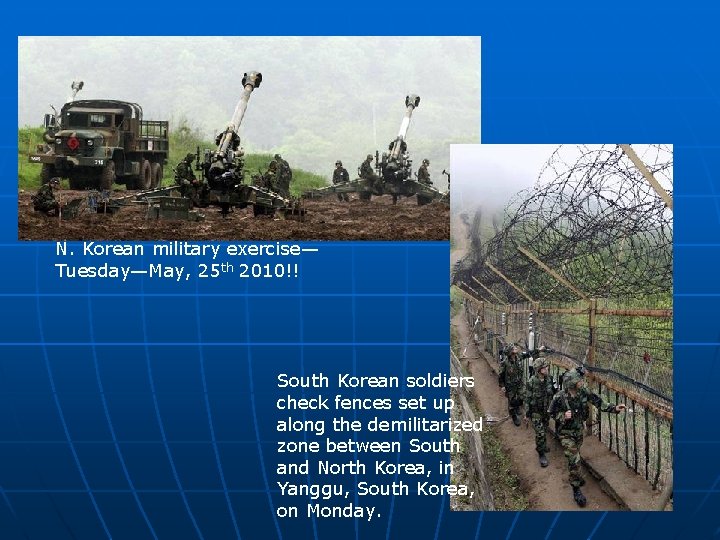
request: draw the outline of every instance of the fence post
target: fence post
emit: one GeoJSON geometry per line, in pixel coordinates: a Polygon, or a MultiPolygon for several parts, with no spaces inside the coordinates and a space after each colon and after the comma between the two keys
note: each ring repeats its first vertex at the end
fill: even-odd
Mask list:
{"type": "MultiPolygon", "coordinates": [[[[588,322],[589,332],[588,347],[587,362],[589,366],[595,366],[596,332],[597,299],[593,298],[589,300],[589,313],[588,322]]],[[[586,423],[586,426],[588,434],[592,433],[592,416],[591,414],[586,423]]],[[[601,411],[598,410],[596,414],[600,417],[601,411]]],[[[612,432],[610,432],[610,440],[612,444],[612,432]]],[[[611,425],[609,422],[608,426],[611,430],[611,425]]]]}
{"type": "Polygon", "coordinates": [[[595,365],[596,341],[596,326],[597,324],[596,320],[597,310],[597,299],[590,299],[589,304],[589,313],[588,324],[589,328],[588,357],[587,356],[588,365],[593,366],[595,365]]]}

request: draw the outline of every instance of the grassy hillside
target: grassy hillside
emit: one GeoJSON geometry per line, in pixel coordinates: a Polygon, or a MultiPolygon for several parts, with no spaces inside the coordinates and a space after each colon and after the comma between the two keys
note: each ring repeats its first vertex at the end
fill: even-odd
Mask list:
{"type": "Polygon", "coordinates": [[[22,189],[28,189],[37,188],[40,182],[39,180],[41,165],[32,163],[28,163],[28,154],[36,152],[36,146],[42,143],[42,136],[44,132],[44,128],[40,127],[36,128],[25,127],[18,130],[18,187],[22,189]]]}
{"type": "MultiPolygon", "coordinates": [[[[29,190],[37,189],[41,183],[39,179],[41,164],[28,163],[28,154],[36,151],[36,146],[42,143],[43,128],[26,127],[18,129],[18,188],[29,190]]],[[[214,142],[202,140],[197,129],[190,128],[185,123],[181,123],[180,127],[170,135],[170,153],[167,165],[165,166],[163,184],[170,185],[174,182],[174,167],[189,153],[195,153],[199,145],[201,152],[206,148],[211,149],[215,147],[214,142]]],[[[293,167],[293,180],[291,186],[291,195],[298,196],[307,190],[326,185],[326,181],[323,177],[293,167]]],[[[245,160],[245,173],[247,179],[259,170],[265,172],[274,154],[247,154],[245,160]]],[[[67,188],[67,180],[62,183],[67,188]]],[[[291,169],[294,164],[290,163],[291,169]]]]}

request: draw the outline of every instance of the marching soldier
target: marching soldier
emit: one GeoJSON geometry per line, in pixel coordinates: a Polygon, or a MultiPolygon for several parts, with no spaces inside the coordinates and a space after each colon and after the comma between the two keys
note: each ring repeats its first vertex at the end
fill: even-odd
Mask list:
{"type": "Polygon", "coordinates": [[[553,399],[548,410],[548,414],[555,419],[555,428],[561,442],[568,465],[570,484],[573,490],[573,496],[576,503],[582,507],[586,506],[587,500],[579,488],[586,484],[579,467],[580,457],[579,451],[583,441],[584,422],[589,418],[590,412],[589,404],[593,404],[599,411],[618,414],[627,408],[624,404],[609,404],[596,394],[586,388],[584,379],[575,369],[565,373],[564,382],[564,389],[557,393],[553,399]]]}
{"type": "MultiPolygon", "coordinates": [[[[333,184],[345,183],[349,182],[349,175],[348,171],[344,168],[342,163],[339,159],[335,164],[335,169],[333,172],[333,184]]],[[[349,202],[349,197],[348,193],[338,193],[337,196],[339,201],[349,202]]]]}
{"type": "Polygon", "coordinates": [[[535,374],[528,381],[526,391],[526,421],[531,421],[535,432],[536,451],[538,452],[541,467],[548,467],[547,455],[548,449],[546,435],[550,416],[547,411],[554,395],[553,380],[548,375],[549,364],[542,351],[534,363],[535,374]]]}
{"type": "Polygon", "coordinates": [[[523,404],[523,368],[520,359],[520,347],[513,345],[501,365],[498,381],[502,391],[508,400],[508,409],[513,421],[516,426],[520,426],[520,420],[523,404]]]}

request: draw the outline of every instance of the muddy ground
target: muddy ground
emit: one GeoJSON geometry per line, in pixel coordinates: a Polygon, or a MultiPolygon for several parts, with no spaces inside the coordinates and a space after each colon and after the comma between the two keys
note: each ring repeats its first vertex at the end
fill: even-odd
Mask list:
{"type": "MultiPolygon", "coordinates": [[[[34,211],[31,203],[32,191],[20,191],[19,196],[18,221],[18,239],[23,240],[286,240],[449,240],[449,206],[440,202],[418,207],[415,197],[402,199],[394,207],[390,196],[375,197],[368,203],[356,199],[344,204],[335,198],[303,201],[307,213],[303,222],[273,218],[267,216],[253,217],[252,208],[238,209],[224,219],[216,208],[199,209],[206,219],[198,222],[146,219],[146,206],[141,204],[124,207],[114,215],[95,214],[85,211],[73,220],[59,220],[34,211]]],[[[85,196],[82,191],[59,190],[59,201],[66,201],[85,196]]]]}

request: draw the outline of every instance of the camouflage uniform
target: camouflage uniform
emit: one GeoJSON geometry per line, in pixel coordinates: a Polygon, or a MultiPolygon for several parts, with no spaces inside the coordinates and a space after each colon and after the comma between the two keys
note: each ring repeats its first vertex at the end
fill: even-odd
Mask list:
{"type": "Polygon", "coordinates": [[[418,182],[425,184],[431,185],[432,183],[428,169],[429,164],[429,160],[424,159],[422,164],[417,173],[418,182]]]}
{"type": "Polygon", "coordinates": [[[519,426],[520,422],[519,418],[523,404],[523,367],[519,355],[519,348],[513,347],[501,364],[499,376],[499,386],[505,388],[505,393],[508,400],[508,409],[515,425],[519,426]]]}
{"type": "Polygon", "coordinates": [[[178,164],[175,170],[175,182],[179,187],[182,196],[191,199],[195,206],[200,206],[200,194],[203,187],[194,174],[192,167],[192,163],[195,158],[194,154],[188,153],[184,159],[178,164]]]}
{"type": "Polygon", "coordinates": [[[46,215],[53,216],[59,215],[60,205],[56,199],[52,188],[59,186],[59,178],[53,178],[47,183],[42,185],[36,194],[32,198],[34,210],[45,213],[46,215]]]}
{"type": "Polygon", "coordinates": [[[287,161],[282,158],[280,154],[275,154],[274,158],[277,168],[277,172],[275,185],[279,193],[286,197],[290,197],[290,186],[292,178],[292,171],[287,161]]]}
{"type": "Polygon", "coordinates": [[[260,177],[260,181],[258,185],[280,194],[282,190],[281,181],[281,174],[279,164],[274,160],[269,163],[267,171],[260,177]]]}
{"type": "MultiPolygon", "coordinates": [[[[333,172],[333,184],[345,183],[349,182],[349,174],[347,170],[342,166],[342,162],[337,161],[335,170],[333,172]]],[[[348,193],[338,193],[337,196],[339,201],[349,201],[349,197],[348,193]]]]}
{"type": "Polygon", "coordinates": [[[526,388],[526,417],[531,420],[535,433],[536,450],[540,457],[540,462],[543,467],[547,466],[547,461],[544,454],[548,451],[546,435],[550,417],[548,410],[554,394],[553,380],[546,374],[540,373],[540,369],[548,367],[547,361],[543,358],[538,358],[535,364],[536,373],[528,381],[526,388]]]}
{"type": "Polygon", "coordinates": [[[583,441],[584,422],[590,417],[590,404],[594,405],[599,411],[618,414],[617,406],[606,402],[599,396],[583,386],[577,386],[583,380],[576,371],[570,371],[565,376],[564,389],[557,393],[553,399],[548,409],[548,414],[555,419],[556,432],[560,439],[568,465],[569,475],[569,482],[573,489],[576,502],[581,506],[585,506],[585,498],[578,489],[586,483],[580,469],[580,456],[579,451],[583,441]],[[572,417],[566,420],[564,413],[570,409],[572,417]],[[576,388],[574,397],[569,388],[576,388]]]}
{"type": "Polygon", "coordinates": [[[372,164],[373,157],[369,154],[364,162],[360,166],[360,178],[368,180],[368,187],[377,192],[376,189],[380,187],[381,181],[380,177],[375,174],[372,164]]]}

